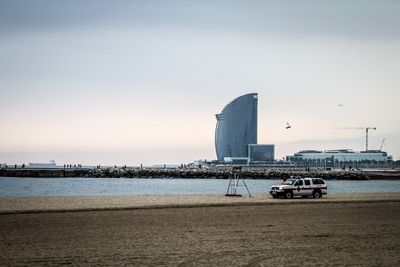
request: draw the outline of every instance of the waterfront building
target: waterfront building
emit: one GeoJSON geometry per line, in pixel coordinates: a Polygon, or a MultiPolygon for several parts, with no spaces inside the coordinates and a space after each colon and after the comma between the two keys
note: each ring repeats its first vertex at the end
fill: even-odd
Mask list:
{"type": "Polygon", "coordinates": [[[270,163],[274,161],[275,157],[275,145],[271,144],[249,144],[248,147],[248,159],[250,164],[257,164],[270,163]]]}
{"type": "Polygon", "coordinates": [[[304,150],[296,153],[292,156],[287,156],[286,160],[303,166],[325,168],[325,167],[332,168],[341,168],[345,167],[360,168],[367,168],[388,167],[392,166],[393,162],[393,158],[385,152],[380,150],[370,150],[357,152],[349,149],[343,149],[339,150],[327,150],[323,151],[313,150],[304,150]]]}
{"type": "Polygon", "coordinates": [[[241,165],[247,165],[249,160],[249,158],[247,157],[225,157],[223,162],[226,164],[241,165]]]}
{"type": "Polygon", "coordinates": [[[257,93],[251,93],[249,94],[243,95],[233,100],[223,108],[222,112],[216,115],[217,123],[215,133],[215,145],[218,161],[222,162],[226,158],[243,158],[248,157],[248,144],[257,144],[257,119],[258,97],[257,93]]]}

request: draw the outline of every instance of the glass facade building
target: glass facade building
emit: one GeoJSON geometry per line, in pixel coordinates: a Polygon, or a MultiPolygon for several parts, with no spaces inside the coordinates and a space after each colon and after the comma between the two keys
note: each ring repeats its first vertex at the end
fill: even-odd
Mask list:
{"type": "Polygon", "coordinates": [[[249,162],[252,163],[260,163],[273,162],[275,157],[275,145],[271,144],[249,144],[248,146],[248,150],[249,162]]]}
{"type": "Polygon", "coordinates": [[[217,157],[219,161],[223,161],[225,157],[248,157],[248,144],[257,144],[257,119],[258,97],[257,93],[251,93],[238,97],[224,107],[221,113],[216,115],[217,121],[215,135],[215,144],[217,157]]]}

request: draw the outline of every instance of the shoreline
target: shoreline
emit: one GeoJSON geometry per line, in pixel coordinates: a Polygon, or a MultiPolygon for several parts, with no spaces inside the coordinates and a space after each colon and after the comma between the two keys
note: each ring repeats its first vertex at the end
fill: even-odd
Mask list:
{"type": "Polygon", "coordinates": [[[20,214],[43,213],[77,212],[94,211],[128,210],[151,209],[186,208],[209,207],[233,207],[273,205],[320,204],[345,203],[361,203],[384,202],[400,202],[400,192],[391,192],[389,193],[333,193],[326,195],[320,199],[315,199],[311,198],[305,199],[300,198],[288,199],[274,199],[266,194],[261,194],[250,197],[246,196],[240,197],[228,197],[221,195],[152,195],[130,196],[0,196],[0,215],[20,214]]]}

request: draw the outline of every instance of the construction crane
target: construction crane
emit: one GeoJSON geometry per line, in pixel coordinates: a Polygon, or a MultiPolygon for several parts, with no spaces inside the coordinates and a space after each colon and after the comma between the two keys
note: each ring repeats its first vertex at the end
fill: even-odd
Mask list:
{"type": "Polygon", "coordinates": [[[386,139],[384,137],[383,139],[379,150],[382,151],[382,148],[384,143],[386,139]]]}
{"type": "MultiPolygon", "coordinates": [[[[366,150],[364,151],[368,151],[368,131],[371,130],[375,130],[378,128],[374,127],[335,127],[335,129],[354,129],[365,130],[366,134],[366,150]]],[[[383,143],[382,144],[383,146],[383,143]]]]}

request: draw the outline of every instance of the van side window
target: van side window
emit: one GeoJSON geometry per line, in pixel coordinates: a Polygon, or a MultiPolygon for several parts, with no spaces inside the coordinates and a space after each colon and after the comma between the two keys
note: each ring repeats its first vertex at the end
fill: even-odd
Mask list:
{"type": "Polygon", "coordinates": [[[305,180],[305,185],[310,185],[310,180],[305,180]]]}
{"type": "Polygon", "coordinates": [[[321,179],[312,179],[313,184],[325,184],[323,180],[321,179]]]}
{"type": "Polygon", "coordinates": [[[298,180],[295,185],[295,186],[299,186],[303,185],[303,181],[302,180],[298,180]]]}

